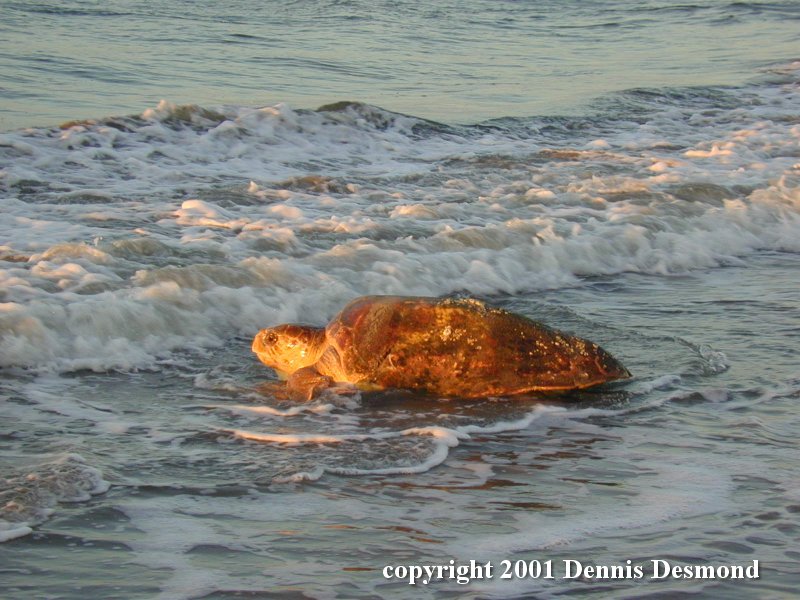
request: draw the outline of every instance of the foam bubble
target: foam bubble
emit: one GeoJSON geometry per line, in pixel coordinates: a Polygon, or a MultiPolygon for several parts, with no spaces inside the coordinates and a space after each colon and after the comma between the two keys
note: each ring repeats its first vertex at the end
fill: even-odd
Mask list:
{"type": "Polygon", "coordinates": [[[85,502],[95,495],[105,493],[111,485],[103,479],[99,470],[87,464],[84,458],[77,454],[66,454],[30,467],[26,469],[14,468],[11,475],[0,480],[0,541],[5,541],[31,533],[32,527],[44,521],[52,514],[59,503],[85,502]]]}

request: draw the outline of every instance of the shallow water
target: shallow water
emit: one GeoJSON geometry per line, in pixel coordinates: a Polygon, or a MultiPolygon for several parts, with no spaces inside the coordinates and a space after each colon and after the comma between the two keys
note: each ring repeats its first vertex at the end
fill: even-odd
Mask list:
{"type": "Polygon", "coordinates": [[[393,3],[390,11],[355,3],[195,4],[175,28],[177,4],[4,3],[2,67],[11,74],[0,103],[6,131],[0,135],[0,539],[0,593],[4,598],[463,597],[551,597],[574,593],[602,597],[790,597],[797,587],[800,498],[797,432],[800,233],[800,64],[791,61],[796,3],[608,4],[602,13],[571,4],[558,13],[532,3],[443,3],[417,11],[417,3],[393,3]],[[460,402],[396,392],[354,394],[347,389],[302,406],[281,400],[274,376],[248,350],[254,332],[287,320],[324,324],[349,300],[361,294],[472,295],[595,341],[630,368],[634,379],[580,393],[460,402]],[[417,584],[383,578],[384,566],[506,560],[552,560],[558,577],[417,584]],[[564,578],[564,560],[603,565],[648,565],[655,559],[683,565],[761,565],[759,580],[604,579],[564,578]],[[262,52],[272,43],[293,59],[271,62],[268,96],[252,97],[245,52],[262,52]],[[35,36],[38,57],[8,50],[25,28],[60,36],[35,36]],[[96,94],[66,82],[77,73],[95,79],[96,94]],[[688,40],[678,53],[660,52],[678,31],[688,40]],[[105,32],[95,54],[81,46],[98,27],[105,32]],[[37,69],[51,78],[63,101],[35,81],[37,69]],[[231,46],[228,73],[212,48],[231,46]],[[265,22],[288,32],[281,38],[257,30],[265,22]],[[549,72],[540,59],[560,39],[549,72]],[[87,64],[72,71],[63,64],[79,54],[87,64]],[[124,39],[142,50],[123,61],[124,39]],[[333,44],[339,65],[318,58],[333,44]],[[303,107],[355,97],[314,111],[303,107]]]}
{"type": "Polygon", "coordinates": [[[31,534],[2,546],[7,598],[49,593],[64,597],[234,597],[238,591],[353,597],[444,597],[461,590],[478,597],[508,597],[531,593],[544,597],[574,591],[612,597],[640,597],[688,590],[684,580],[638,581],[528,580],[430,584],[426,587],[386,582],[379,573],[385,565],[531,559],[607,564],[665,559],[683,564],[739,564],[759,559],[763,578],[757,581],[691,582],[695,595],[740,598],[793,592],[796,577],[797,513],[800,507],[794,434],[800,381],[790,341],[797,335],[797,255],[767,254],[748,259],[745,265],[666,278],[635,274],[592,280],[573,288],[505,299],[502,304],[591,335],[615,349],[637,376],[631,383],[559,398],[457,403],[381,395],[290,407],[258,393],[262,375],[239,343],[155,373],[82,375],[6,381],[20,395],[9,397],[10,422],[25,424],[6,433],[4,456],[36,456],[63,479],[75,479],[65,467],[53,467],[41,452],[79,452],[113,484],[108,492],[78,504],[60,504],[55,515],[31,534]],[[246,441],[233,432],[301,438],[298,443],[246,441]],[[373,470],[373,475],[338,474],[352,469],[373,470]]]}

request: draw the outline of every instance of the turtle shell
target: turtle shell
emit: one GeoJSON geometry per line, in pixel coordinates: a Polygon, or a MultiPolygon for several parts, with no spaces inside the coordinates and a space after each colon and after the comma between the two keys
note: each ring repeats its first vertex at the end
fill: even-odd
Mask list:
{"type": "Polygon", "coordinates": [[[415,389],[446,396],[469,397],[512,394],[538,390],[561,390],[581,388],[628,376],[627,370],[600,347],[586,340],[560,332],[520,315],[492,307],[474,299],[442,299],[418,297],[370,296],[353,300],[326,327],[328,344],[338,352],[341,371],[349,382],[368,387],[415,389]]]}

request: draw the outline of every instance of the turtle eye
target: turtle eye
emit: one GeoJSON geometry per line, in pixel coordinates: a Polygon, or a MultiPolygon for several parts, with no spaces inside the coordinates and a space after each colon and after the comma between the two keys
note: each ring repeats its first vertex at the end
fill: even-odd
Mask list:
{"type": "Polygon", "coordinates": [[[276,333],[274,332],[270,332],[266,334],[265,335],[265,339],[268,344],[274,344],[278,341],[278,337],[276,333]]]}

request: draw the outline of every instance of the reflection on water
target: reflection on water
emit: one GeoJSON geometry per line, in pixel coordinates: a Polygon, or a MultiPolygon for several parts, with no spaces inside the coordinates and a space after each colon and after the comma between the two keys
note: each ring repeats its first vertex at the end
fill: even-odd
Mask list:
{"type": "MultiPolygon", "coordinates": [[[[301,405],[275,400],[263,392],[263,371],[240,345],[218,350],[188,368],[174,367],[170,379],[159,374],[101,375],[50,382],[61,394],[14,406],[13,416],[31,424],[31,432],[5,438],[6,448],[23,447],[26,435],[53,426],[48,408],[59,411],[61,449],[84,450],[113,485],[107,493],[80,504],[55,504],[56,513],[41,530],[3,546],[9,597],[23,597],[36,576],[36,589],[64,593],[63,583],[72,581],[95,594],[146,597],[228,596],[236,591],[321,593],[335,589],[357,598],[371,594],[434,597],[462,587],[442,581],[418,590],[380,576],[384,565],[523,559],[579,560],[602,565],[665,559],[682,564],[743,564],[758,558],[773,590],[789,593],[791,549],[797,541],[792,512],[798,505],[793,455],[794,403],[800,393],[794,364],[760,348],[781,345],[798,299],[787,294],[797,260],[789,254],[755,258],[746,266],[669,279],[631,275],[538,295],[508,297],[503,303],[529,314],[561,315],[559,326],[593,336],[617,350],[637,375],[632,382],[559,397],[457,402],[415,397],[402,392],[327,399],[301,405]],[[282,436],[308,436],[294,441],[244,441],[229,434],[232,429],[282,436]],[[446,458],[422,473],[412,468],[438,453],[437,444],[444,446],[446,458]],[[422,435],[400,435],[413,427],[452,433],[453,439],[422,435]],[[738,298],[740,310],[730,313],[710,300],[720,297],[738,298]],[[374,469],[373,475],[336,475],[349,469],[374,469]],[[410,467],[407,474],[385,474],[387,468],[410,467]],[[713,368],[724,354],[725,369],[713,368]]],[[[624,583],[558,579],[473,581],[466,589],[481,595],[549,594],[570,591],[629,589],[624,583]]],[[[707,581],[702,593],[749,597],[761,589],[761,582],[707,581]]],[[[636,589],[665,593],[683,589],[681,580],[641,580],[636,589]]]]}

